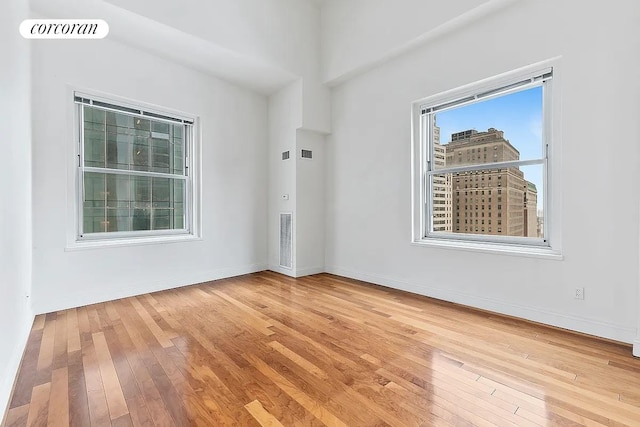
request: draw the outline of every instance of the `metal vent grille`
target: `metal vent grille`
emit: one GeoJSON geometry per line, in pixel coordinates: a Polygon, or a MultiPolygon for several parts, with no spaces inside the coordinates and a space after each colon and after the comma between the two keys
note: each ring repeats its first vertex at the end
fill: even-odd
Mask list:
{"type": "Polygon", "coordinates": [[[285,151],[283,152],[282,153],[282,160],[286,160],[290,158],[290,153],[289,151],[285,151]]]}
{"type": "Polygon", "coordinates": [[[292,213],[280,213],[280,266],[286,268],[292,268],[292,213]]]}
{"type": "Polygon", "coordinates": [[[312,152],[313,151],[309,150],[302,149],[302,150],[301,154],[302,158],[306,158],[311,159],[312,157],[312,152]]]}

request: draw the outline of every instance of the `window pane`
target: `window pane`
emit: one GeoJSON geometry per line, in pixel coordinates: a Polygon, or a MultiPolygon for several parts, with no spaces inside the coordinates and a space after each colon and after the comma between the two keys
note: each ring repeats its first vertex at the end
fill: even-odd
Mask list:
{"type": "Polygon", "coordinates": [[[153,187],[152,202],[154,208],[165,207],[169,207],[171,202],[170,200],[170,196],[171,180],[167,178],[153,178],[153,187]]]}
{"type": "Polygon", "coordinates": [[[93,233],[104,232],[105,212],[105,208],[95,208],[85,207],[83,210],[83,233],[93,233]]]}
{"type": "Polygon", "coordinates": [[[107,209],[107,232],[116,232],[131,231],[131,221],[129,213],[130,213],[128,206],[126,209],[107,209]]]}
{"type": "Polygon", "coordinates": [[[538,159],[543,157],[542,132],[542,85],[495,98],[439,112],[434,115],[435,125],[433,130],[434,140],[434,169],[468,165],[520,160],[538,159]]]}
{"type": "Polygon", "coordinates": [[[105,111],[83,106],[84,118],[84,161],[86,166],[101,167],[105,166],[105,111]]]}
{"type": "Polygon", "coordinates": [[[185,189],[185,182],[181,180],[174,180],[173,186],[174,206],[174,227],[177,229],[185,229],[185,202],[186,198],[185,189]]]}
{"type": "Polygon", "coordinates": [[[155,172],[166,173],[171,173],[170,166],[170,146],[169,139],[162,139],[152,138],[152,164],[151,171],[155,172]]]}
{"type": "Polygon", "coordinates": [[[432,175],[432,232],[444,232],[542,238],[543,217],[542,198],[541,192],[542,184],[537,183],[542,180],[543,164],[528,167],[470,171],[466,172],[436,175],[432,175]]]}
{"type": "Polygon", "coordinates": [[[129,156],[132,137],[131,135],[107,132],[106,137],[106,168],[123,169],[130,169],[130,156],[129,156]]]}
{"type": "Polygon", "coordinates": [[[134,119],[134,134],[141,136],[150,137],[151,125],[151,121],[147,119],[144,119],[137,117],[135,118],[134,119]]]}
{"type": "Polygon", "coordinates": [[[157,133],[166,135],[167,140],[168,138],[171,126],[173,126],[168,123],[151,121],[151,130],[153,133],[157,133]]]}
{"type": "MultiPolygon", "coordinates": [[[[106,111],[106,122],[107,126],[112,128],[117,127],[122,129],[122,132],[129,133],[129,131],[133,126],[133,116],[128,115],[112,111],[106,111]]],[[[98,109],[94,109],[97,111],[103,111],[98,109]]]]}
{"type": "Polygon", "coordinates": [[[185,146],[183,136],[184,125],[173,125],[172,146],[173,153],[172,164],[172,173],[176,174],[184,174],[184,159],[184,148],[185,146]]]}
{"type": "Polygon", "coordinates": [[[151,177],[131,176],[131,183],[132,184],[131,191],[131,200],[133,203],[135,208],[147,209],[151,207],[151,177]]]}
{"type": "Polygon", "coordinates": [[[133,209],[132,226],[132,231],[151,230],[150,221],[151,210],[149,209],[133,209]]]}
{"type": "Polygon", "coordinates": [[[84,173],[84,207],[106,207],[106,177],[104,174],[90,173],[84,173]]]}
{"type": "Polygon", "coordinates": [[[129,176],[95,173],[84,173],[84,186],[85,198],[83,210],[83,233],[91,233],[121,231],[129,231],[129,176]]]}
{"type": "Polygon", "coordinates": [[[172,210],[168,209],[154,209],[153,216],[153,230],[167,229],[171,229],[172,215],[172,210]]]}
{"type": "Polygon", "coordinates": [[[451,202],[452,195],[451,186],[451,174],[433,175],[432,178],[433,202],[432,215],[433,231],[452,232],[452,218],[451,211],[452,207],[451,202]]]}
{"type": "Polygon", "coordinates": [[[149,171],[149,157],[150,155],[149,138],[146,138],[137,136],[134,137],[134,141],[132,153],[132,169],[140,171],[149,171]]]}
{"type": "Polygon", "coordinates": [[[107,191],[106,196],[107,207],[112,208],[129,208],[130,200],[130,177],[126,175],[121,175],[107,174],[106,177],[107,191]]]}
{"type": "Polygon", "coordinates": [[[151,204],[152,178],[148,177],[132,176],[131,179],[132,188],[131,186],[132,216],[132,230],[136,231],[141,230],[151,230],[151,204]]]}
{"type": "Polygon", "coordinates": [[[142,171],[184,175],[185,171],[184,164],[184,125],[174,125],[169,123],[141,118],[122,113],[84,106],[84,164],[88,167],[95,167],[142,171]]]}
{"type": "Polygon", "coordinates": [[[524,175],[524,181],[523,185],[526,189],[524,193],[524,203],[526,207],[525,212],[525,229],[528,237],[544,238],[544,221],[545,217],[544,206],[544,192],[543,179],[544,169],[543,165],[534,165],[532,166],[525,166],[520,168],[524,175]]]}
{"type": "Polygon", "coordinates": [[[184,229],[185,225],[185,181],[180,179],[164,178],[157,178],[116,174],[87,172],[84,177],[83,234],[94,233],[151,230],[184,229]]]}

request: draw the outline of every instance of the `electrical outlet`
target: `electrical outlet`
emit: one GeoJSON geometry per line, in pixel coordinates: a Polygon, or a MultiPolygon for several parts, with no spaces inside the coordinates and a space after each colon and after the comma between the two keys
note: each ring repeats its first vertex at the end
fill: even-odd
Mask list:
{"type": "Polygon", "coordinates": [[[582,287],[575,289],[575,299],[584,300],[584,288],[582,287]]]}

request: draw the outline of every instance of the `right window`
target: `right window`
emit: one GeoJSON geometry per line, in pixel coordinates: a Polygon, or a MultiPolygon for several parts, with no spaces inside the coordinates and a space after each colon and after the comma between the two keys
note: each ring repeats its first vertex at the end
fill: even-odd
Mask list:
{"type": "Polygon", "coordinates": [[[549,246],[547,223],[549,175],[547,170],[550,138],[547,115],[553,72],[551,68],[526,76],[521,76],[489,86],[478,87],[476,91],[437,97],[437,101],[418,104],[420,148],[420,234],[422,240],[437,239],[452,239],[540,246],[549,246]],[[498,227],[483,227],[485,221],[498,227]],[[459,226],[462,217],[466,226],[459,226]]]}

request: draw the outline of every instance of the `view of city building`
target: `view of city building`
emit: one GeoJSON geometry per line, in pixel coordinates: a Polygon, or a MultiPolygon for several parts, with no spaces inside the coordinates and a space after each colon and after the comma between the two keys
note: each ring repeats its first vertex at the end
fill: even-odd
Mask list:
{"type": "MultiPolygon", "coordinates": [[[[526,180],[522,171],[517,167],[510,167],[434,175],[433,180],[433,231],[473,234],[530,237],[543,237],[542,212],[538,212],[538,191],[535,184],[526,180]]],[[[440,139],[440,129],[434,125],[434,169],[520,160],[520,153],[505,137],[503,132],[491,127],[485,132],[466,130],[451,134],[450,141],[442,145],[440,139]]]]}

